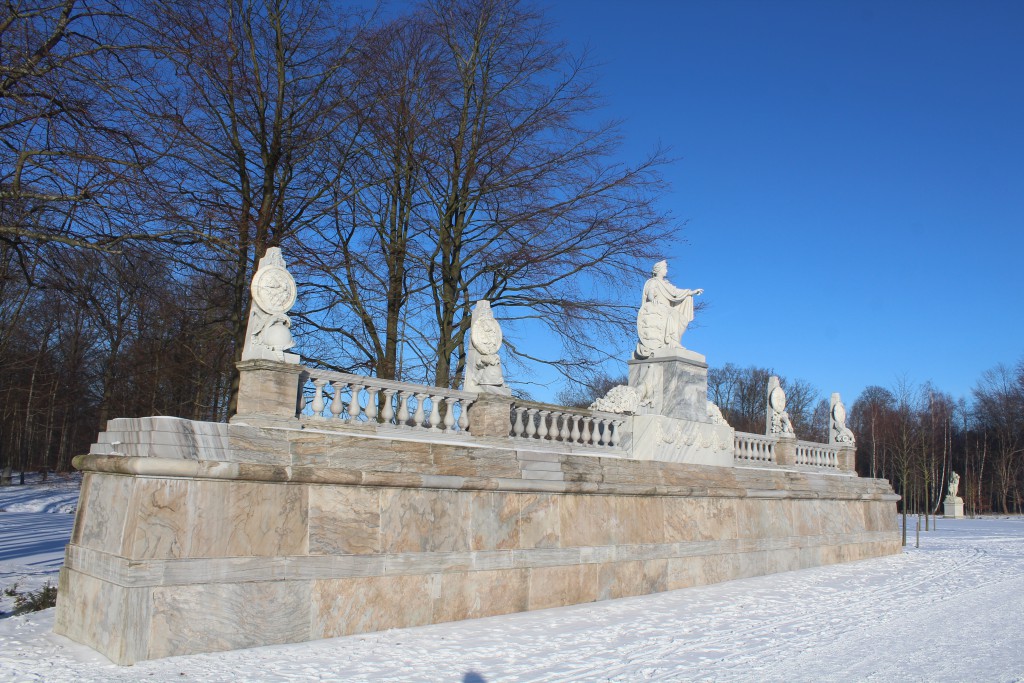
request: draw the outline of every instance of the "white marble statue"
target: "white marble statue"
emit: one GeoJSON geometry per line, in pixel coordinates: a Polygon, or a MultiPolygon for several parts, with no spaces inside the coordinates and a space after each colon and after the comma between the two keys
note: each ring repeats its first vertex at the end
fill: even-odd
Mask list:
{"type": "Polygon", "coordinates": [[[795,433],[789,416],[786,410],[786,397],[778,376],[770,376],[767,387],[767,399],[766,430],[768,435],[774,435],[782,437],[794,437],[795,433]]]}
{"type": "Polygon", "coordinates": [[[299,355],[285,352],[295,345],[290,331],[291,321],[287,313],[295,303],[297,292],[295,281],[287,270],[280,248],[271,246],[261,258],[250,287],[252,303],[241,360],[264,359],[293,363],[299,363],[299,355]]]}
{"type": "Polygon", "coordinates": [[[960,475],[954,471],[952,472],[950,481],[948,487],[948,497],[951,501],[957,499],[960,479],[960,475]]]}
{"type": "Polygon", "coordinates": [[[841,400],[839,393],[832,393],[830,403],[830,419],[829,444],[833,445],[838,444],[843,444],[854,445],[855,439],[853,433],[846,425],[846,414],[845,407],[841,400]]]}
{"type": "Polygon", "coordinates": [[[682,348],[680,340],[694,316],[694,306],[693,297],[703,294],[702,288],[693,290],[678,288],[666,279],[667,271],[667,261],[661,260],[653,266],[651,278],[645,283],[642,302],[637,319],[637,329],[639,340],[635,352],[636,359],[645,359],[661,348],[682,348]]]}
{"type": "Polygon", "coordinates": [[[488,300],[480,300],[473,309],[466,363],[466,375],[464,386],[465,391],[507,395],[511,395],[511,390],[505,385],[499,353],[502,342],[502,334],[499,323],[494,319],[488,300]]]}

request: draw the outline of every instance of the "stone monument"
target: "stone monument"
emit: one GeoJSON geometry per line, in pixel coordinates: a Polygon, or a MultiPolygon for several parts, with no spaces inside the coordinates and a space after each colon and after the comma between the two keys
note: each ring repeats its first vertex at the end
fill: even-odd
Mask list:
{"type": "Polygon", "coordinates": [[[660,261],[652,267],[652,275],[645,284],[637,322],[638,343],[629,364],[629,385],[637,391],[640,405],[646,408],[634,418],[632,445],[634,458],[717,465],[724,465],[730,458],[735,432],[707,402],[707,365],[705,356],[682,347],[681,338],[694,316],[693,297],[703,294],[703,289],[679,289],[667,280],[667,262],[660,261]]]}
{"type": "Polygon", "coordinates": [[[479,300],[473,310],[466,364],[466,373],[464,387],[465,391],[506,396],[511,396],[511,389],[505,384],[499,353],[503,339],[500,325],[494,317],[488,300],[479,300]]]}
{"type": "Polygon", "coordinates": [[[298,364],[300,355],[285,352],[295,345],[290,331],[291,321],[287,313],[295,303],[297,293],[295,281],[287,269],[280,248],[270,246],[260,261],[251,283],[252,302],[241,361],[261,359],[298,364]]]}
{"type": "MultiPolygon", "coordinates": [[[[110,420],[92,448],[73,462],[84,474],[75,525],[60,576],[53,630],[124,664],[162,657],[298,642],[632,596],[900,552],[894,494],[888,481],[858,478],[844,463],[794,462],[794,439],[777,377],[770,391],[769,435],[735,433],[707,396],[705,359],[677,344],[692,312],[668,311],[686,298],[664,281],[664,263],[655,268],[638,322],[642,358],[630,360],[630,385],[611,390],[592,411],[512,401],[498,360],[502,334],[486,300],[472,314],[465,391],[305,367],[295,362],[288,316],[296,291],[277,249],[270,249],[253,279],[253,307],[239,379],[238,412],[227,425],[164,416],[110,420]],[[517,428],[525,413],[533,430],[517,428]],[[323,399],[327,383],[334,394],[329,405],[323,399]]],[[[815,451],[853,451],[852,446],[805,445],[815,451]]]]}
{"type": "Polygon", "coordinates": [[[846,412],[845,407],[841,400],[839,393],[832,393],[830,400],[830,420],[829,439],[828,443],[831,445],[846,445],[853,446],[855,443],[855,438],[852,431],[846,426],[846,412]]]}
{"type": "Polygon", "coordinates": [[[964,503],[963,498],[957,495],[959,486],[960,478],[959,474],[953,471],[948,486],[947,496],[944,500],[944,517],[949,518],[960,518],[964,517],[964,503]]]}
{"type": "Polygon", "coordinates": [[[795,432],[786,408],[786,397],[778,376],[773,375],[769,379],[767,387],[766,428],[766,434],[770,436],[795,438],[795,432]]]}

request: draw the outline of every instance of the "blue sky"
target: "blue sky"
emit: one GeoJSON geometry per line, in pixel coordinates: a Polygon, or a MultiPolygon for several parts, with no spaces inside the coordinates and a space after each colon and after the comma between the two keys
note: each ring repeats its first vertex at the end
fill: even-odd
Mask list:
{"type": "Polygon", "coordinates": [[[866,385],[929,380],[955,396],[967,396],[980,373],[998,362],[1014,363],[1024,356],[1024,324],[1022,318],[1024,218],[1024,2],[647,1],[561,0],[546,4],[555,35],[577,50],[589,46],[609,116],[626,118],[624,158],[637,158],[658,143],[671,147],[678,160],[666,173],[674,188],[665,205],[686,224],[684,244],[665,253],[675,285],[705,289],[710,306],[683,339],[684,345],[706,355],[710,364],[760,365],[812,383],[824,393],[841,391],[849,404],[866,385]]]}

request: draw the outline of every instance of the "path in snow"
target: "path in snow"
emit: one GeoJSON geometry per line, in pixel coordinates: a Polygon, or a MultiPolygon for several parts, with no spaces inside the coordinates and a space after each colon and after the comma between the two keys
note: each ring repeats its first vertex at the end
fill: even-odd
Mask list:
{"type": "MultiPolygon", "coordinates": [[[[318,680],[495,682],[499,681],[706,680],[729,681],[1024,681],[1024,630],[1019,625],[1024,609],[1024,519],[940,520],[940,530],[922,534],[923,546],[896,556],[742,580],[650,596],[300,644],[144,662],[128,668],[117,667],[89,649],[51,633],[54,610],[0,620],[0,681],[314,681],[318,680]]],[[[27,531],[10,538],[69,533],[68,515],[0,513],[0,522],[8,533],[23,522],[27,531]]],[[[0,537],[0,555],[10,554],[7,532],[0,537]]]]}
{"type": "Polygon", "coordinates": [[[38,475],[31,474],[30,484],[0,487],[0,616],[14,609],[14,597],[5,594],[4,589],[13,589],[16,583],[18,592],[39,590],[48,580],[56,585],[57,573],[63,563],[64,547],[68,541],[72,529],[81,481],[81,476],[63,477],[52,477],[45,483],[38,483],[38,475]]]}

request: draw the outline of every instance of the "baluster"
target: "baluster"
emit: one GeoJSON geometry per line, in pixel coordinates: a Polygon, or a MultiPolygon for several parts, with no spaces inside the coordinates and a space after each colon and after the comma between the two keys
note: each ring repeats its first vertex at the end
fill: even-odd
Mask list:
{"type": "Polygon", "coordinates": [[[512,435],[515,437],[521,437],[524,435],[525,425],[524,426],[523,416],[526,411],[524,407],[514,407],[515,417],[512,427],[512,435]]]}
{"type": "Polygon", "coordinates": [[[315,388],[315,395],[311,405],[314,416],[321,417],[325,407],[323,389],[327,382],[325,379],[316,379],[313,381],[315,388]]]}
{"type": "Polygon", "coordinates": [[[537,429],[537,436],[540,440],[544,440],[548,437],[547,418],[550,413],[548,410],[539,410],[539,421],[537,429]]]}
{"type": "Polygon", "coordinates": [[[550,424],[548,432],[548,438],[552,441],[558,441],[559,435],[558,420],[560,413],[552,411],[550,417],[550,424]]]}
{"type": "Polygon", "coordinates": [[[349,419],[357,422],[361,409],[359,399],[359,395],[363,385],[355,384],[350,385],[351,395],[348,408],[349,419]]]}
{"type": "Polygon", "coordinates": [[[394,411],[393,400],[396,390],[394,389],[387,388],[383,390],[384,394],[384,402],[383,402],[381,418],[383,423],[391,425],[395,415],[394,411]]]}
{"type": "Polygon", "coordinates": [[[598,427],[595,431],[595,437],[596,445],[599,446],[606,445],[607,439],[607,418],[601,418],[598,422],[598,427]]]}
{"type": "Polygon", "coordinates": [[[623,421],[613,420],[608,427],[610,431],[608,445],[613,448],[618,446],[619,442],[619,428],[623,421]]]}
{"type": "Polygon", "coordinates": [[[424,426],[425,419],[424,402],[428,394],[420,393],[415,394],[416,400],[416,409],[413,418],[413,422],[412,426],[416,427],[420,427],[424,426]]]}
{"type": "Polygon", "coordinates": [[[367,391],[367,404],[364,412],[369,422],[377,422],[378,404],[378,392],[380,391],[379,387],[369,385],[366,387],[367,391]]]}
{"type": "Polygon", "coordinates": [[[569,416],[572,424],[569,439],[571,443],[578,443],[580,436],[579,423],[580,417],[576,415],[569,416]]]}
{"type": "Polygon", "coordinates": [[[333,381],[331,384],[334,390],[334,394],[330,406],[330,411],[335,418],[340,418],[341,413],[343,412],[342,391],[346,384],[344,381],[333,381]]]}
{"type": "Polygon", "coordinates": [[[471,425],[470,423],[469,408],[473,402],[472,400],[462,400],[460,403],[460,415],[457,423],[461,432],[464,433],[469,433],[471,425]]]}
{"type": "Polygon", "coordinates": [[[526,437],[532,439],[537,433],[537,427],[534,419],[539,409],[527,409],[527,414],[526,437]]]}
{"type": "Polygon", "coordinates": [[[429,416],[429,429],[433,431],[438,431],[438,426],[441,422],[440,410],[440,406],[443,396],[430,395],[431,405],[431,410],[429,416]]]}
{"type": "Polygon", "coordinates": [[[455,424],[455,417],[454,413],[455,405],[458,399],[454,397],[445,397],[445,414],[443,419],[444,431],[446,432],[452,432],[455,424]]]}
{"type": "Polygon", "coordinates": [[[571,415],[566,413],[562,414],[561,428],[558,436],[560,441],[564,442],[568,442],[570,435],[569,423],[571,419],[571,415]]]}
{"type": "Polygon", "coordinates": [[[588,417],[582,417],[581,420],[583,424],[581,439],[581,443],[584,445],[589,445],[591,438],[591,426],[592,418],[588,417]]]}
{"type": "Polygon", "coordinates": [[[410,392],[402,390],[399,394],[399,408],[396,419],[396,425],[401,426],[406,426],[409,419],[409,411],[408,404],[410,392]]]}

